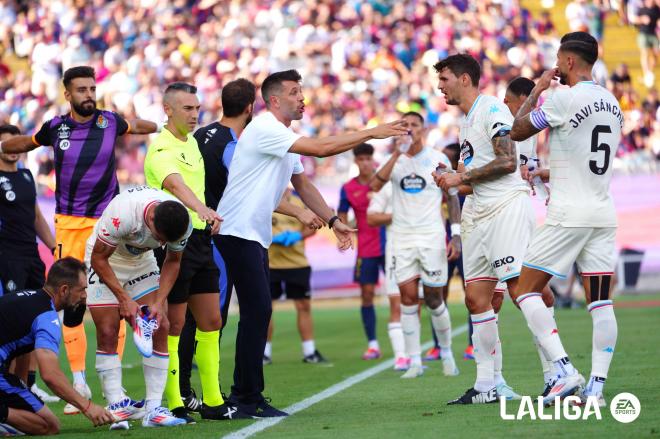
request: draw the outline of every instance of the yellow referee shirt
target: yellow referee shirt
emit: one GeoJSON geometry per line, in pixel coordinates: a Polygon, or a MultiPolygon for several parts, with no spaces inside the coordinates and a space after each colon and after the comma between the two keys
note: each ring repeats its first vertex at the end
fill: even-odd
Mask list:
{"type": "MultiPolygon", "coordinates": [[[[189,133],[186,141],[182,141],[177,138],[167,129],[163,129],[149,146],[144,163],[144,171],[147,184],[152,187],[166,191],[163,187],[163,182],[170,174],[180,174],[187,185],[201,202],[205,204],[205,171],[203,159],[193,134],[189,133]]],[[[206,223],[195,212],[188,208],[192,220],[193,228],[202,230],[206,227],[206,223]]]]}

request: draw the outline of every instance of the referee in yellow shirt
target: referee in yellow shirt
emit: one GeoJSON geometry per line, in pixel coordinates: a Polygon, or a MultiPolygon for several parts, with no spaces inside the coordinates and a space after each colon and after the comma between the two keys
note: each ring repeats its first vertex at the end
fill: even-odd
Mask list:
{"type": "Polygon", "coordinates": [[[147,184],[158,189],[162,189],[178,198],[190,211],[194,229],[185,248],[178,278],[168,297],[168,317],[170,325],[168,338],[169,370],[165,392],[169,407],[173,414],[190,422],[194,421],[187,412],[182,401],[179,384],[179,366],[178,351],[179,339],[185,320],[186,307],[189,306],[197,324],[196,339],[196,356],[203,393],[202,418],[221,420],[236,418],[238,413],[234,408],[224,403],[219,386],[219,332],[221,321],[219,306],[219,273],[213,259],[211,235],[218,232],[221,219],[217,213],[205,205],[205,173],[204,164],[197,142],[192,134],[197,124],[200,106],[196,87],[182,82],[169,84],[164,93],[163,104],[168,120],[164,128],[149,147],[145,160],[145,173],[147,184]]]}

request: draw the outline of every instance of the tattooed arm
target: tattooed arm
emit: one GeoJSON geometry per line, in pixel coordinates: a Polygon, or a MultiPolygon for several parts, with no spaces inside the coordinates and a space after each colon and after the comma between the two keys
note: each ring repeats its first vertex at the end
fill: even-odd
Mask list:
{"type": "Polygon", "coordinates": [[[465,173],[460,174],[461,178],[461,183],[468,184],[485,180],[489,180],[503,175],[515,172],[517,164],[516,154],[517,154],[515,144],[508,134],[496,136],[492,141],[495,155],[495,159],[481,167],[466,171],[465,173]]]}
{"type": "Polygon", "coordinates": [[[533,116],[532,111],[536,106],[540,96],[550,85],[552,81],[558,74],[557,68],[545,71],[517,113],[510,133],[511,139],[515,141],[523,141],[533,136],[545,128],[544,124],[541,120],[535,125],[531,118],[543,116],[533,116]],[[543,128],[536,128],[540,126],[543,128]]]}

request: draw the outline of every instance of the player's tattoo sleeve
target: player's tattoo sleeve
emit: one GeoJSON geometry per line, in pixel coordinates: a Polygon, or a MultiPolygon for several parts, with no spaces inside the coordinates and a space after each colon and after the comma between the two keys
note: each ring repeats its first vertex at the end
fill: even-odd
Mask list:
{"type": "Polygon", "coordinates": [[[541,129],[536,128],[532,122],[531,115],[532,110],[536,107],[538,99],[541,94],[534,89],[527,98],[516,114],[515,117],[510,134],[511,139],[515,141],[523,141],[541,131],[541,129]]]}
{"type": "Polygon", "coordinates": [[[462,183],[472,183],[496,178],[503,175],[515,172],[517,164],[515,143],[511,139],[509,135],[495,137],[492,141],[495,155],[495,159],[481,167],[473,169],[461,174],[462,183]]]}

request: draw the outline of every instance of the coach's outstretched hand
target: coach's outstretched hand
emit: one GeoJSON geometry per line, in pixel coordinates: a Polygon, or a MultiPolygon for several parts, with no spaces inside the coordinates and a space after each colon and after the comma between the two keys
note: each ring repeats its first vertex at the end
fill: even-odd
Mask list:
{"type": "Polygon", "coordinates": [[[346,225],[339,220],[336,220],[333,224],[332,229],[334,233],[338,240],[338,248],[343,251],[353,247],[353,241],[352,234],[357,233],[357,229],[354,229],[346,225]]]}
{"type": "Polygon", "coordinates": [[[94,403],[90,403],[90,405],[88,409],[84,411],[84,415],[95,425],[93,426],[99,426],[115,422],[115,420],[112,414],[102,407],[94,403]]]}
{"type": "Polygon", "coordinates": [[[399,136],[408,134],[408,129],[404,126],[405,122],[403,119],[400,119],[392,122],[379,125],[373,128],[371,128],[370,133],[371,137],[377,139],[382,139],[394,136],[399,136]]]}

